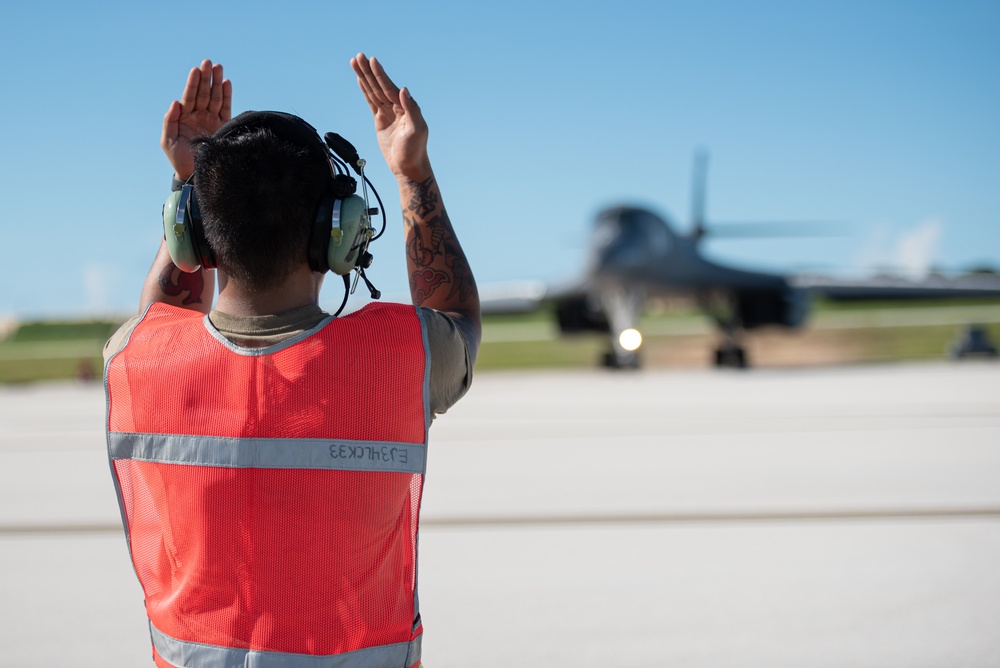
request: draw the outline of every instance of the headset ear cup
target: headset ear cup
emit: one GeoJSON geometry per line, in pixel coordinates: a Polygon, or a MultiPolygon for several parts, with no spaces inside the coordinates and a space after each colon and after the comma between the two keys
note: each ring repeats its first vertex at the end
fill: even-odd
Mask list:
{"type": "Polygon", "coordinates": [[[313,272],[324,273],[330,269],[328,262],[329,246],[338,233],[333,230],[332,225],[333,211],[337,200],[334,196],[330,195],[324,198],[319,205],[312,229],[308,250],[308,263],[313,272]]]}
{"type": "Polygon", "coordinates": [[[328,263],[331,271],[339,275],[346,275],[353,270],[370,236],[370,222],[365,200],[354,194],[336,202],[333,208],[333,215],[331,236],[328,248],[328,263]]]}
{"type": "Polygon", "coordinates": [[[181,191],[171,192],[164,205],[163,210],[164,237],[169,254],[174,264],[183,271],[190,273],[196,271],[202,264],[194,246],[191,221],[188,212],[189,199],[193,194],[193,187],[187,184],[181,191]]]}

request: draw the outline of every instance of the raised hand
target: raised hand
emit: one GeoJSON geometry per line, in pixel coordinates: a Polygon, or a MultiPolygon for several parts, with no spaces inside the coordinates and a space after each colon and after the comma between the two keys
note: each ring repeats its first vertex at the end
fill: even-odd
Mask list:
{"type": "Polygon", "coordinates": [[[222,125],[230,120],[232,108],[232,83],[223,77],[223,66],[206,59],[197,67],[191,69],[181,98],[172,102],[164,117],[161,139],[161,147],[174,169],[177,179],[186,180],[194,173],[194,153],[190,145],[193,139],[214,134],[222,125]]]}
{"type": "Polygon", "coordinates": [[[362,52],[350,60],[352,68],[357,75],[359,85],[373,113],[378,142],[388,166],[397,177],[420,183],[433,175],[427,155],[428,128],[419,107],[405,87],[401,89],[394,84],[375,57],[368,58],[362,52]]]}

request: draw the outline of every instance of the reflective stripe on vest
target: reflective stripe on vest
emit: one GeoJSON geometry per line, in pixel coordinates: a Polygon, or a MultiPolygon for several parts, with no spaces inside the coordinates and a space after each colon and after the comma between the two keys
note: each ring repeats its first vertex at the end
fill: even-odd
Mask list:
{"type": "Polygon", "coordinates": [[[421,657],[422,634],[416,636],[412,642],[366,648],[342,654],[325,656],[256,651],[215,646],[181,641],[164,634],[150,624],[150,631],[156,653],[165,660],[176,666],[197,666],[201,668],[405,668],[417,664],[421,657]]]}
{"type": "Polygon", "coordinates": [[[156,655],[174,666],[347,667],[372,668],[412,666],[420,661],[420,633],[416,587],[417,528],[429,422],[429,355],[424,326],[415,307],[376,303],[266,349],[243,349],[223,338],[201,314],[154,303],[133,330],[126,345],[106,364],[108,449],[133,564],[144,590],[156,655]]]}
{"type": "Polygon", "coordinates": [[[425,469],[426,449],[425,444],[319,439],[272,439],[211,437],[205,436],[146,434],[113,432],[108,434],[109,454],[112,460],[127,459],[141,461],[232,468],[283,468],[398,472],[422,474],[425,469]]]}

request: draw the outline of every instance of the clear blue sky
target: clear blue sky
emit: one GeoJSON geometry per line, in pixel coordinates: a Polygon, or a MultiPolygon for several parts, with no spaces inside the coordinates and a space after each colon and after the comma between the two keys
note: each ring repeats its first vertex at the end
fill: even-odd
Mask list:
{"type": "MultiPolygon", "coordinates": [[[[829,239],[713,241],[705,249],[713,257],[759,268],[837,271],[883,265],[958,269],[987,263],[1000,268],[1000,2],[661,2],[468,2],[6,3],[0,11],[3,96],[0,179],[5,210],[0,258],[0,316],[54,317],[127,313],[136,309],[140,287],[161,236],[160,212],[171,174],[158,146],[162,114],[180,93],[189,68],[207,57],[222,63],[234,84],[234,108],[292,110],[321,130],[339,132],[357,145],[390,212],[389,230],[376,247],[371,277],[386,295],[406,296],[402,234],[395,186],[378,155],[369,113],[347,62],[359,49],[379,57],[398,84],[409,85],[430,123],[432,157],[449,211],[480,283],[525,278],[568,279],[580,270],[591,221],[599,207],[624,201],[648,204],[688,228],[692,152],[700,146],[710,149],[709,220],[835,220],[849,223],[846,236],[829,239]]],[[[339,304],[339,282],[328,281],[322,305],[339,304]]]]}

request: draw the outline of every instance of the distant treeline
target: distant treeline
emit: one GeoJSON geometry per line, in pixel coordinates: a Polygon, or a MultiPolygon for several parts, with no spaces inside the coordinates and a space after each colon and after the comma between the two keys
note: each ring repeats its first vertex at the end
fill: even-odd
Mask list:
{"type": "Polygon", "coordinates": [[[22,383],[46,380],[64,380],[95,381],[100,379],[103,367],[103,345],[112,334],[120,326],[122,321],[109,319],[75,321],[43,321],[27,322],[14,325],[5,339],[0,342],[0,383],[22,383]]]}
{"type": "Polygon", "coordinates": [[[122,324],[122,320],[87,320],[83,321],[41,321],[20,323],[5,341],[11,343],[41,342],[48,341],[65,341],[94,339],[107,340],[111,335],[122,324]]]}

